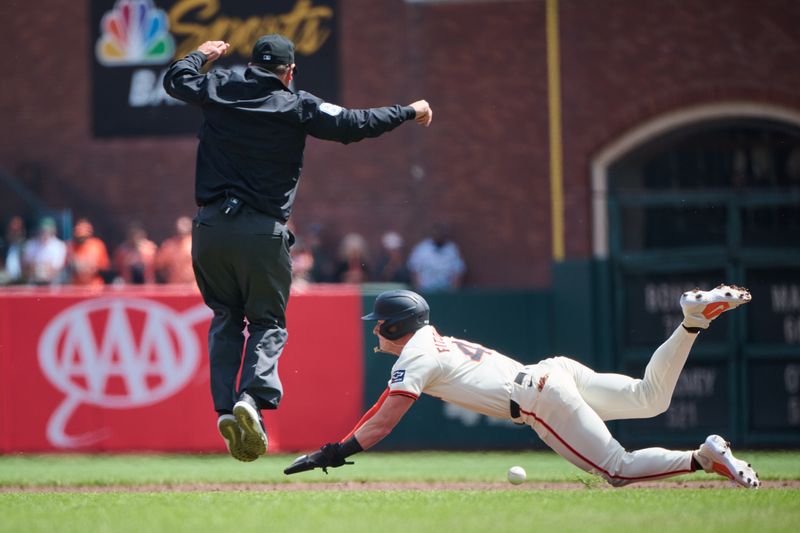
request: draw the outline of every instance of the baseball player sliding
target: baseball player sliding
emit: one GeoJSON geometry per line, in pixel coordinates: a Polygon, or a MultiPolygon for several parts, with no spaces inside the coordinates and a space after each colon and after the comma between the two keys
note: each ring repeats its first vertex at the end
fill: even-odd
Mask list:
{"type": "Polygon", "coordinates": [[[288,474],[349,464],[347,457],[373,446],[389,434],[422,392],[483,414],[529,425],[548,446],[577,467],[601,476],[614,487],[689,473],[700,469],[720,474],[745,487],[758,488],[758,475],[749,464],[734,457],[728,443],[720,436],[710,435],[696,451],[676,451],[656,447],[627,452],[611,435],[604,421],[653,417],[667,410],[679,376],[698,333],[722,313],[750,301],[748,290],[733,286],[721,285],[710,291],[691,290],[680,298],[684,321],[653,354],[641,380],[618,374],[601,374],[567,357],[553,357],[532,365],[525,365],[486,347],[460,339],[441,336],[429,322],[429,306],[421,296],[411,291],[397,290],[382,293],[376,299],[373,311],[362,320],[378,320],[373,331],[380,341],[378,350],[397,356],[386,391],[342,441],[324,445],[319,451],[299,457],[284,472],[288,474]]]}

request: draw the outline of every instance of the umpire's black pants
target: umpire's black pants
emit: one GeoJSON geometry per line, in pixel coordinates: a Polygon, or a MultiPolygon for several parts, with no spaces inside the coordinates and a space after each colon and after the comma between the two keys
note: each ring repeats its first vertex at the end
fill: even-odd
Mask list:
{"type": "Polygon", "coordinates": [[[294,238],[282,223],[245,205],[234,216],[221,213],[218,203],[200,208],[193,223],[192,257],[196,281],[205,302],[214,312],[209,331],[210,382],[215,411],[229,413],[243,390],[255,399],[261,409],[274,409],[278,407],[283,391],[278,372],[278,362],[287,338],[285,315],[291,281],[291,259],[289,250],[294,238]],[[236,378],[241,366],[241,376],[238,393],[236,389],[236,378]],[[248,335],[246,346],[243,331],[246,318],[248,335]]]}

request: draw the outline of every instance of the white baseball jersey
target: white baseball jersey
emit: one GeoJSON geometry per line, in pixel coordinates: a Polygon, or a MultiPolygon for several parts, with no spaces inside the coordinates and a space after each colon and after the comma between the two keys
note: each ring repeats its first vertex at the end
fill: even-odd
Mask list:
{"type": "Polygon", "coordinates": [[[405,346],[393,367],[389,383],[390,395],[402,395],[417,399],[422,392],[446,401],[489,416],[510,420],[509,403],[512,383],[518,372],[524,368],[522,364],[495,351],[474,343],[451,337],[441,337],[433,326],[425,326],[416,332],[405,346]]]}
{"type": "Polygon", "coordinates": [[[485,347],[456,338],[440,336],[432,326],[425,326],[416,332],[405,346],[393,367],[389,384],[389,395],[401,395],[417,399],[422,392],[479,413],[503,419],[511,419],[510,400],[518,406],[520,417],[513,421],[527,424],[556,452],[583,470],[601,475],[613,485],[619,486],[634,482],[690,473],[692,452],[651,448],[628,452],[611,435],[603,420],[652,417],[666,409],[695,337],[679,326],[675,332],[654,354],[642,380],[616,374],[600,374],[569,358],[555,357],[527,366],[485,347]],[[531,376],[520,384],[513,383],[520,371],[531,376]]]}

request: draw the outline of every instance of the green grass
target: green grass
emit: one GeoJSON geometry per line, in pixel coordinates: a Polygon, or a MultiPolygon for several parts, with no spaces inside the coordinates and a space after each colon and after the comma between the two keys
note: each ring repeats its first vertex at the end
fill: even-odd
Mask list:
{"type": "MultiPolygon", "coordinates": [[[[531,481],[584,482],[584,488],[572,490],[533,490],[507,485],[508,490],[377,490],[317,491],[301,490],[170,492],[39,492],[0,492],[0,532],[96,532],[228,532],[408,532],[549,531],[712,531],[795,531],[800,521],[800,489],[770,488],[769,481],[800,479],[800,454],[787,452],[736,452],[756,465],[766,486],[763,490],[697,489],[609,489],[553,454],[541,452],[489,453],[368,453],[355,456],[356,465],[330,470],[328,477],[318,471],[287,477],[281,471],[295,456],[267,456],[252,464],[241,464],[225,456],[179,455],[51,455],[0,455],[0,486],[85,486],[202,483],[246,483],[372,481],[504,481],[507,468],[515,463],[525,467],[531,481]]],[[[697,473],[682,479],[705,480],[711,477],[697,473]]]]}
{"type": "MultiPolygon", "coordinates": [[[[253,463],[240,463],[225,455],[12,455],[0,456],[0,486],[63,485],[117,485],[199,483],[264,483],[366,481],[470,481],[481,482],[504,481],[507,468],[513,465],[524,466],[531,481],[573,482],[592,478],[551,452],[494,452],[478,453],[448,452],[380,453],[375,452],[356,455],[352,458],[357,464],[330,470],[327,476],[318,470],[286,477],[281,471],[294,459],[295,455],[268,455],[253,463]]],[[[737,452],[737,456],[745,458],[756,466],[762,480],[781,480],[800,479],[800,452],[737,452]]],[[[710,477],[702,472],[680,478],[684,480],[706,480],[710,477]]]]}
{"type": "Polygon", "coordinates": [[[113,532],[186,531],[198,532],[211,531],[326,532],[330,533],[450,531],[454,532],[553,531],[682,531],[795,531],[800,519],[799,491],[782,489],[767,491],[685,489],[684,490],[646,490],[521,491],[387,491],[147,493],[39,494],[0,494],[1,531],[113,532]]]}

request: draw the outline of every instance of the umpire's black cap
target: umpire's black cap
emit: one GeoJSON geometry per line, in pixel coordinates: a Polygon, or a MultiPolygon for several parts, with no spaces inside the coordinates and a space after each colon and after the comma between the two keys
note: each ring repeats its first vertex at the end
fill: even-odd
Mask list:
{"type": "Polygon", "coordinates": [[[268,65],[286,65],[294,63],[294,45],[290,40],[279,34],[271,34],[260,37],[256,42],[253,48],[251,59],[253,63],[268,65]]]}

